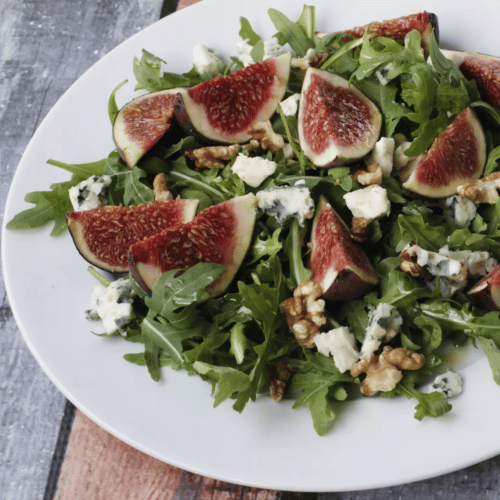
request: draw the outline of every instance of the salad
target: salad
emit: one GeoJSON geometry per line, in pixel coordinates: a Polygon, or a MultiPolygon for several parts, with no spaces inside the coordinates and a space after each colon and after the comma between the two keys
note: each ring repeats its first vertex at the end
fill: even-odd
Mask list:
{"type": "MultiPolygon", "coordinates": [[[[146,367],[154,381],[166,375],[162,367],[187,370],[212,384],[215,406],[229,399],[236,411],[243,411],[247,403],[270,393],[273,399],[294,398],[294,408],[308,407],[317,433],[325,435],[335,417],[334,409],[361,395],[391,398],[400,395],[415,399],[415,418],[438,417],[451,411],[450,397],[459,393],[462,382],[458,373],[443,373],[440,363],[445,352],[463,347],[469,341],[486,352],[496,383],[500,383],[500,313],[473,305],[465,292],[495,269],[500,256],[499,204],[483,200],[475,203],[457,194],[439,197],[409,196],[396,165],[426,153],[441,134],[467,109],[474,109],[485,132],[484,177],[498,171],[500,111],[482,99],[473,80],[467,80],[441,50],[432,34],[428,48],[422,48],[422,33],[410,30],[401,41],[366,32],[360,36],[316,33],[314,8],[306,6],[296,23],[272,8],[268,13],[277,30],[273,43],[262,39],[242,17],[240,32],[242,42],[228,62],[205,47],[196,47],[193,69],[183,74],[163,72],[161,58],[146,51],[133,61],[137,90],[144,94],[199,85],[267,60],[291,53],[290,71],[283,97],[270,115],[271,137],[278,136],[284,142],[275,150],[238,148],[216,168],[198,167],[193,152],[208,146],[186,131],[170,130],[145,154],[130,167],[116,149],[107,158],[88,164],[69,164],[54,160],[48,162],[73,174],[69,181],[52,185],[50,191],[29,193],[25,199],[36,206],[19,214],[6,226],[10,229],[27,229],[54,222],[53,237],[66,232],[68,213],[96,210],[99,205],[133,207],[157,201],[154,182],[163,176],[172,199],[198,200],[197,214],[238,198],[254,197],[255,222],[251,229],[247,251],[225,290],[215,297],[207,291],[226,269],[217,262],[200,262],[187,269],[174,268],[162,273],[153,287],[146,291],[130,273],[118,276],[89,268],[99,282],[90,299],[89,320],[103,320],[104,336],[113,335],[144,346],[143,351],[124,356],[127,361],[146,367]],[[374,103],[382,116],[377,140],[362,157],[326,167],[313,163],[300,138],[299,110],[305,73],[309,67],[340,76],[374,103]],[[346,300],[324,298],[311,269],[315,216],[327,205],[346,225],[356,248],[365,255],[376,278],[362,293],[346,300]],[[299,303],[308,323],[305,341],[295,327],[293,305],[299,303]],[[382,384],[368,383],[378,378],[372,374],[383,368],[382,384]],[[266,160],[260,166],[253,159],[266,160]]],[[[112,125],[117,120],[120,83],[111,94],[108,108],[112,125]]]]}

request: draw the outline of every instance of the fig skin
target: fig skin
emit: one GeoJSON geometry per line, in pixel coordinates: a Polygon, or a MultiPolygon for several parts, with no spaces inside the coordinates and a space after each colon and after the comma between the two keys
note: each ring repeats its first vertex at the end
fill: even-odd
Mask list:
{"type": "Polygon", "coordinates": [[[129,246],[166,228],[193,220],[198,206],[198,200],[190,199],[188,200],[177,200],[155,201],[127,207],[121,206],[106,206],[86,211],[69,213],[66,217],[68,227],[74,243],[81,256],[91,264],[112,274],[128,272],[127,254],[129,246]],[[88,235],[93,232],[94,238],[88,235]],[[107,233],[106,227],[111,227],[107,233]]]}
{"type": "Polygon", "coordinates": [[[484,277],[467,292],[468,299],[475,305],[484,309],[493,311],[500,310],[500,264],[492,270],[489,274],[484,277]]]}
{"type": "MultiPolygon", "coordinates": [[[[412,29],[417,29],[421,34],[421,45],[426,55],[428,55],[431,35],[433,31],[437,42],[439,39],[439,26],[437,14],[425,12],[418,13],[382,21],[375,21],[362,26],[346,30],[340,31],[340,33],[345,33],[356,37],[361,38],[365,32],[374,33],[378,36],[382,36],[396,40],[402,40],[412,29]]],[[[350,38],[346,37],[347,42],[350,38]]]]}
{"type": "Polygon", "coordinates": [[[170,128],[174,119],[174,105],[175,97],[180,89],[169,89],[139,96],[128,103],[117,113],[113,125],[113,139],[125,163],[131,168],[149,151],[154,147],[170,128]]]}
{"type": "Polygon", "coordinates": [[[372,150],[380,135],[382,123],[382,116],[375,104],[345,79],[328,71],[310,67],[306,72],[303,83],[298,115],[298,129],[301,148],[314,165],[324,168],[351,163],[364,157],[372,150]]]}
{"type": "Polygon", "coordinates": [[[431,198],[443,198],[456,194],[458,185],[478,179],[482,176],[486,162],[486,142],[482,127],[474,111],[470,108],[465,108],[459,116],[438,136],[428,151],[421,157],[411,162],[409,170],[405,168],[403,188],[409,193],[431,198]]]}
{"type": "Polygon", "coordinates": [[[275,112],[285,93],[290,71],[291,54],[287,53],[246,67],[224,76],[217,76],[213,79],[196,85],[188,89],[181,89],[175,101],[175,119],[186,134],[192,135],[202,142],[209,144],[232,144],[250,141],[251,135],[247,132],[255,123],[268,120],[275,112]],[[215,106],[212,111],[209,106],[215,106]]]}
{"type": "Polygon", "coordinates": [[[488,55],[472,52],[466,52],[447,50],[443,50],[442,53],[456,64],[465,77],[469,80],[475,80],[482,99],[500,111],[500,58],[488,55]]]}
{"type": "Polygon", "coordinates": [[[378,277],[363,249],[352,239],[348,227],[323,196],[321,196],[318,203],[312,228],[311,243],[311,253],[308,268],[313,272],[312,279],[320,284],[324,290],[323,298],[334,301],[352,300],[363,295],[373,288],[378,282],[378,277]]]}
{"type": "Polygon", "coordinates": [[[200,262],[211,262],[224,265],[226,269],[207,289],[210,297],[214,297],[223,293],[230,284],[239,268],[248,250],[251,240],[256,217],[256,196],[251,194],[243,195],[207,208],[202,211],[190,222],[161,232],[130,247],[128,255],[129,266],[132,278],[149,295],[163,273],[172,269],[186,269],[200,262]]]}

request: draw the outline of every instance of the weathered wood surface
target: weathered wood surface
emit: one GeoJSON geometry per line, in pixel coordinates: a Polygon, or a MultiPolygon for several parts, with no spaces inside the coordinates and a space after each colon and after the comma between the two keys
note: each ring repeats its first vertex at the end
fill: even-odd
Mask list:
{"type": "MultiPolygon", "coordinates": [[[[130,498],[179,499],[209,498],[220,499],[313,499],[330,500],[463,499],[487,500],[500,498],[500,457],[439,478],[391,488],[358,492],[297,494],[245,488],[197,476],[166,465],[128,447],[98,427],[78,412],[72,428],[72,408],[40,369],[23,342],[11,313],[4,285],[0,279],[1,393],[1,467],[0,490],[2,499],[15,500],[123,499],[130,498]],[[64,459],[59,478],[59,461],[64,459]],[[67,455],[63,454],[69,437],[67,455]],[[106,491],[106,496],[99,496],[99,491],[106,491]]],[[[23,151],[40,122],[62,94],[84,71],[116,45],[158,18],[162,9],[162,0],[121,0],[117,2],[93,0],[2,0],[0,34],[0,217],[12,177],[23,151]]],[[[197,0],[179,0],[180,8],[189,5],[197,0]]],[[[167,10],[176,8],[177,0],[171,0],[167,10]]]]}

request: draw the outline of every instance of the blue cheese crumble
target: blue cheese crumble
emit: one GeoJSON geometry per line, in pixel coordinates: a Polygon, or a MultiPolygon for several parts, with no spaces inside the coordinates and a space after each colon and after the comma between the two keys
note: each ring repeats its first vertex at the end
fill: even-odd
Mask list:
{"type": "Polygon", "coordinates": [[[440,392],[444,394],[446,398],[449,398],[457,396],[463,391],[463,380],[461,376],[456,372],[450,370],[436,377],[434,381],[431,385],[431,391],[435,391],[440,392]]]}
{"type": "Polygon", "coordinates": [[[259,209],[265,212],[267,215],[275,217],[278,223],[283,224],[288,220],[293,217],[298,220],[300,225],[303,225],[305,220],[313,217],[314,213],[314,203],[309,190],[304,182],[299,181],[293,186],[281,186],[259,191],[256,195],[259,209]]]}
{"type": "Polygon", "coordinates": [[[389,177],[393,169],[395,142],[394,138],[383,137],[375,144],[374,148],[368,158],[367,162],[370,164],[378,163],[382,171],[383,177],[389,177]]]}
{"type": "MultiPolygon", "coordinates": [[[[249,44],[249,40],[247,39],[239,42],[236,46],[236,57],[242,62],[244,66],[248,66],[254,64],[254,60],[251,54],[254,47],[249,44]]],[[[280,45],[274,42],[264,41],[264,60],[272,57],[276,57],[280,55],[285,53],[290,52],[280,45]]]]}
{"type": "Polygon", "coordinates": [[[132,306],[135,294],[132,289],[130,280],[127,278],[121,278],[112,282],[107,286],[100,284],[96,285],[91,296],[91,308],[85,312],[88,320],[102,320],[105,330],[107,334],[113,334],[118,332],[123,333],[123,327],[129,323],[135,316],[132,306]]]}
{"type": "Polygon", "coordinates": [[[391,208],[391,206],[386,189],[378,185],[373,184],[364,188],[355,190],[347,193],[343,196],[347,206],[352,213],[354,217],[363,217],[368,222],[381,217],[389,215],[391,208]]]}
{"type": "Polygon", "coordinates": [[[496,267],[498,263],[496,259],[492,257],[490,253],[486,251],[481,251],[459,250],[454,251],[449,249],[447,245],[439,249],[439,254],[443,255],[451,259],[457,260],[467,267],[467,274],[469,277],[476,278],[482,277],[488,274],[496,267]]]}
{"type": "Polygon", "coordinates": [[[101,207],[107,205],[107,200],[106,189],[111,183],[111,177],[107,175],[99,176],[95,175],[70,188],[69,193],[70,200],[75,211],[84,211],[101,207]]]}
{"type": "Polygon", "coordinates": [[[445,204],[444,211],[444,216],[447,221],[454,224],[460,228],[467,228],[475,217],[477,212],[476,204],[470,200],[458,195],[452,195],[444,200],[445,204]]]}
{"type": "Polygon", "coordinates": [[[354,335],[348,327],[340,327],[315,335],[313,339],[319,352],[326,356],[331,355],[338,370],[343,373],[351,369],[358,360],[360,355],[356,347],[356,340],[354,335]]]}
{"type": "Polygon", "coordinates": [[[396,336],[401,331],[401,327],[403,320],[396,307],[387,303],[380,303],[375,307],[369,305],[368,321],[368,325],[365,332],[365,337],[362,343],[361,347],[360,358],[370,357],[380,347],[382,343],[386,343],[396,336]]]}
{"type": "Polygon", "coordinates": [[[221,73],[224,67],[224,62],[221,57],[220,53],[208,48],[205,45],[199,44],[193,48],[193,63],[196,69],[200,74],[211,73],[221,73]]]}
{"type": "Polygon", "coordinates": [[[284,100],[280,103],[282,111],[285,116],[296,116],[298,109],[298,105],[300,98],[300,93],[295,93],[290,96],[284,100]]]}
{"type": "Polygon", "coordinates": [[[237,174],[240,179],[250,186],[256,188],[266,179],[276,171],[277,165],[274,161],[259,157],[249,157],[242,153],[239,153],[232,167],[232,171],[237,174]]]}

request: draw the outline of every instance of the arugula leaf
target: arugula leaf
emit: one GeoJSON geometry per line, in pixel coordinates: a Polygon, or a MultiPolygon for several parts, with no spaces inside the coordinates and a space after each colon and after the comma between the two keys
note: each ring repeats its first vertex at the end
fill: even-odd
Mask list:
{"type": "Polygon", "coordinates": [[[55,183],[50,186],[51,191],[37,191],[26,194],[25,201],[36,205],[17,214],[7,223],[6,228],[12,230],[32,229],[42,227],[51,222],[55,222],[50,235],[54,237],[65,233],[67,229],[66,216],[67,213],[73,211],[73,207],[69,198],[69,189],[74,186],[93,175],[103,175],[106,160],[81,164],[70,164],[48,159],[48,163],[68,171],[73,174],[70,181],[55,183]]]}
{"type": "Polygon", "coordinates": [[[241,29],[240,27],[239,35],[242,40],[247,40],[249,45],[254,46],[260,41],[261,41],[261,37],[253,30],[250,23],[248,19],[244,17],[240,17],[240,23],[241,29]]]}
{"type": "Polygon", "coordinates": [[[490,339],[480,336],[479,337],[479,341],[487,357],[493,374],[493,378],[496,383],[500,385],[500,350],[498,346],[490,339]]]}
{"type": "Polygon", "coordinates": [[[442,328],[448,332],[455,332],[460,331],[472,337],[476,337],[480,336],[494,341],[496,345],[500,348],[500,312],[492,311],[480,316],[478,309],[472,309],[468,303],[464,304],[461,308],[456,307],[450,302],[440,299],[426,301],[418,306],[423,315],[434,319],[442,328]]]}
{"type": "Polygon", "coordinates": [[[306,34],[301,27],[304,22],[304,18],[302,16],[300,24],[292,22],[287,16],[275,9],[271,8],[268,11],[268,15],[278,31],[281,45],[288,43],[294,52],[300,57],[304,57],[309,49],[314,49],[315,46],[313,42],[306,34]]]}
{"type": "Polygon", "coordinates": [[[183,271],[176,269],[163,273],[153,290],[151,298],[146,298],[146,303],[151,310],[168,320],[173,317],[178,321],[177,311],[182,308],[194,305],[201,301],[205,301],[209,296],[206,288],[216,280],[224,271],[224,266],[213,263],[199,263],[183,271]]]}
{"type": "Polygon", "coordinates": [[[143,183],[141,179],[147,179],[147,173],[143,170],[136,166],[131,169],[126,165],[117,151],[113,151],[108,157],[104,173],[112,178],[112,182],[108,189],[108,198],[111,204],[116,205],[121,203],[126,206],[148,202],[154,200],[154,196],[152,188],[143,183]]]}
{"type": "Polygon", "coordinates": [[[133,63],[133,70],[137,83],[135,90],[145,89],[149,92],[153,92],[172,88],[183,87],[189,87],[198,84],[203,80],[194,66],[189,72],[182,74],[170,73],[162,71],[162,64],[167,64],[164,60],[143,49],[141,59],[135,57],[133,63]]]}
{"type": "Polygon", "coordinates": [[[304,372],[293,375],[290,386],[290,393],[301,393],[297,398],[292,408],[309,407],[314,427],[318,435],[324,435],[328,429],[329,424],[336,416],[332,406],[332,394],[341,399],[345,398],[344,391],[337,392],[342,382],[352,382],[355,380],[348,374],[341,374],[336,367],[331,357],[327,357],[319,353],[313,353],[307,352],[306,357],[308,364],[303,368],[304,372]]]}
{"type": "Polygon", "coordinates": [[[108,113],[111,124],[113,125],[117,114],[118,114],[119,110],[118,106],[116,102],[116,95],[117,91],[127,83],[128,83],[128,80],[125,80],[115,87],[112,92],[108,101],[108,113]]]}
{"type": "Polygon", "coordinates": [[[249,376],[241,371],[230,367],[218,366],[196,361],[193,365],[194,370],[203,378],[212,380],[217,386],[217,391],[215,394],[214,407],[216,407],[224,401],[237,393],[240,393],[249,388],[251,382],[249,376]]]}
{"type": "Polygon", "coordinates": [[[397,387],[397,389],[408,397],[417,399],[418,403],[415,408],[416,411],[414,415],[416,419],[421,421],[426,417],[438,418],[446,414],[452,409],[452,405],[447,400],[444,394],[436,391],[429,393],[424,393],[415,389],[413,385],[403,380],[397,387]]]}

